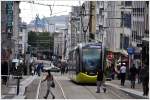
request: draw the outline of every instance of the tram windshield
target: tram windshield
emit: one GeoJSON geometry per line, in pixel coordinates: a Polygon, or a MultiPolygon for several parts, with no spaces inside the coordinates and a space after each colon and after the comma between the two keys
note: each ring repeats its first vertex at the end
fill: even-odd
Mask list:
{"type": "Polygon", "coordinates": [[[83,49],[83,63],[85,71],[89,71],[96,70],[97,66],[101,65],[99,64],[100,62],[100,55],[101,49],[89,48],[91,49],[87,48],[89,49],[83,49]]]}

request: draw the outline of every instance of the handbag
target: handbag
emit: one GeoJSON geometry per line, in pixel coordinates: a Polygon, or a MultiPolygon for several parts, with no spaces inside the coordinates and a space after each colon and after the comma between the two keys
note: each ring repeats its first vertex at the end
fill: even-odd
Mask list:
{"type": "Polygon", "coordinates": [[[53,88],[55,88],[55,84],[53,80],[51,86],[53,88]]]}

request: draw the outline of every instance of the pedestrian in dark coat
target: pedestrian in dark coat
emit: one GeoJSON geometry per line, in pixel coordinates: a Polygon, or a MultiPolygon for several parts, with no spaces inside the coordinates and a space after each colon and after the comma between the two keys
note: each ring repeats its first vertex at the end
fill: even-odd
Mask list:
{"type": "Polygon", "coordinates": [[[100,87],[103,86],[104,93],[105,91],[106,93],[106,89],[103,84],[103,71],[100,69],[98,69],[97,80],[97,89],[96,93],[100,93],[100,87]]]}
{"type": "Polygon", "coordinates": [[[149,66],[147,66],[143,64],[140,72],[140,79],[142,83],[143,89],[143,96],[148,96],[149,92],[149,66]]]}
{"type": "Polygon", "coordinates": [[[138,80],[138,84],[142,83],[141,82],[140,77],[141,65],[140,65],[137,70],[138,80]]]}
{"type": "Polygon", "coordinates": [[[37,67],[37,71],[39,77],[40,76],[41,70],[41,64],[39,63],[37,67]]]}
{"type": "MultiPolygon", "coordinates": [[[[1,67],[2,68],[1,71],[2,75],[8,75],[8,62],[4,61],[6,62],[2,62],[1,67]]],[[[7,76],[2,76],[2,81],[4,85],[6,85],[8,78],[7,76]]]]}
{"type": "Polygon", "coordinates": [[[131,88],[135,88],[135,82],[136,78],[137,70],[134,64],[133,65],[130,69],[130,76],[131,84],[131,88]]]}

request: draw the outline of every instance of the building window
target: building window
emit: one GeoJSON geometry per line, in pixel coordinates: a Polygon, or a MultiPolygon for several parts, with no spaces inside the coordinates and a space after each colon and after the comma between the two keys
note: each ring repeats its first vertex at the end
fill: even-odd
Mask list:
{"type": "Polygon", "coordinates": [[[129,45],[129,37],[124,37],[124,49],[127,49],[129,45]]]}
{"type": "Polygon", "coordinates": [[[123,6],[124,5],[124,1],[121,1],[121,5],[123,6]]]}
{"type": "Polygon", "coordinates": [[[124,12],[121,12],[121,19],[122,17],[121,21],[121,25],[119,26],[123,27],[124,24],[124,27],[131,28],[131,14],[124,14],[124,12]]]}
{"type": "Polygon", "coordinates": [[[122,42],[123,38],[123,34],[120,34],[120,49],[122,49],[122,44],[123,40],[122,42]]]}
{"type": "Polygon", "coordinates": [[[125,6],[132,6],[132,1],[125,1],[125,6]]]}
{"type": "Polygon", "coordinates": [[[144,8],[133,8],[133,13],[142,12],[144,12],[144,8]]]}
{"type": "Polygon", "coordinates": [[[124,26],[128,28],[131,28],[131,14],[124,14],[124,26]]]}
{"type": "Polygon", "coordinates": [[[20,32],[23,32],[23,30],[24,29],[20,28],[20,32]]]}
{"type": "Polygon", "coordinates": [[[21,48],[22,48],[22,44],[18,44],[18,47],[21,48]]]}
{"type": "MultiPolygon", "coordinates": [[[[122,10],[121,14],[121,18],[123,18],[124,12],[122,10]]],[[[123,19],[121,19],[121,23],[120,26],[123,27],[123,19]]]]}

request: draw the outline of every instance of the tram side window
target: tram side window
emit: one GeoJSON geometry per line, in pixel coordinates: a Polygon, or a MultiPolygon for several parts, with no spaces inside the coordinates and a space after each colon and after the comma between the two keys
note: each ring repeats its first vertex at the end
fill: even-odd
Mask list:
{"type": "Polygon", "coordinates": [[[73,58],[72,56],[73,60],[73,64],[72,62],[73,66],[73,70],[76,71],[76,62],[75,51],[73,53],[73,58]]]}
{"type": "Polygon", "coordinates": [[[77,74],[80,70],[79,59],[79,53],[77,49],[75,54],[76,60],[76,68],[77,74]]]}

